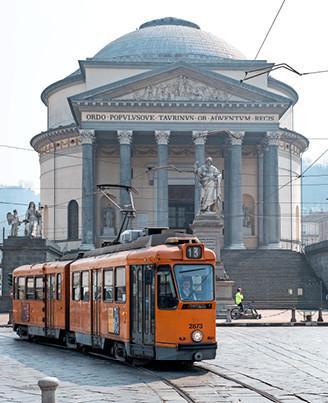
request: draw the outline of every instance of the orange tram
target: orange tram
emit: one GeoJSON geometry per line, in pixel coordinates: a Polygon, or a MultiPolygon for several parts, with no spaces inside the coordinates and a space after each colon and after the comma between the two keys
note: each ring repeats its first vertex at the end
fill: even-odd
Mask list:
{"type": "Polygon", "coordinates": [[[140,238],[130,244],[109,246],[85,253],[83,257],[68,260],[21,266],[13,271],[13,327],[20,337],[28,339],[44,338],[57,340],[73,348],[101,350],[121,360],[169,360],[189,363],[206,359],[214,359],[216,352],[215,253],[193,237],[169,237],[158,234],[140,238]]]}

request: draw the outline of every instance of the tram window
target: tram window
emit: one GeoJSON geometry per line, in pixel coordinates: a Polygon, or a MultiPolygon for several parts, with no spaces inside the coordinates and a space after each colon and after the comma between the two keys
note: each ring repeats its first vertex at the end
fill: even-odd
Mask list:
{"type": "Polygon", "coordinates": [[[145,322],[145,333],[146,335],[153,334],[153,303],[154,287],[153,266],[151,265],[147,265],[144,272],[145,274],[144,300],[145,322]]]}
{"type": "Polygon", "coordinates": [[[178,264],[174,266],[174,270],[179,293],[180,297],[183,301],[211,301],[214,297],[214,274],[212,265],[200,264],[178,264]]]}
{"type": "Polygon", "coordinates": [[[93,287],[92,296],[93,300],[101,300],[101,271],[99,270],[94,270],[92,273],[93,278],[92,285],[93,283],[93,287]]]}
{"type": "Polygon", "coordinates": [[[103,297],[104,301],[112,301],[113,299],[113,270],[111,269],[109,270],[105,270],[104,273],[104,286],[103,297]]]}
{"type": "Polygon", "coordinates": [[[61,300],[62,292],[62,277],[61,273],[59,273],[57,274],[56,289],[56,298],[57,300],[61,300]]]}
{"type": "Polygon", "coordinates": [[[25,299],[25,277],[18,277],[18,299],[23,300],[25,299]]]}
{"type": "Polygon", "coordinates": [[[18,277],[14,277],[14,299],[19,299],[18,292],[18,277]]]}
{"type": "Polygon", "coordinates": [[[175,288],[171,271],[169,268],[165,269],[160,267],[157,276],[157,281],[158,303],[158,307],[161,309],[169,309],[176,308],[178,302],[175,288]]]}
{"type": "Polygon", "coordinates": [[[83,271],[82,274],[82,292],[81,299],[84,301],[89,301],[89,272],[87,271],[83,271]]]}
{"type": "Polygon", "coordinates": [[[43,278],[41,277],[36,277],[35,280],[35,299],[38,300],[43,300],[44,298],[44,289],[43,278]]]}
{"type": "Polygon", "coordinates": [[[80,299],[80,272],[74,272],[73,275],[72,283],[73,287],[72,292],[72,299],[75,301],[79,301],[80,299]]]}
{"type": "Polygon", "coordinates": [[[34,277],[27,277],[26,282],[26,299],[32,300],[35,299],[35,294],[34,281],[34,277]]]}
{"type": "Polygon", "coordinates": [[[115,300],[118,302],[125,302],[126,300],[126,290],[125,271],[125,267],[120,267],[115,269],[115,300]]]}
{"type": "Polygon", "coordinates": [[[56,299],[55,298],[55,274],[50,274],[52,275],[48,275],[47,282],[48,282],[47,287],[48,291],[47,292],[47,299],[52,300],[56,299]]]}

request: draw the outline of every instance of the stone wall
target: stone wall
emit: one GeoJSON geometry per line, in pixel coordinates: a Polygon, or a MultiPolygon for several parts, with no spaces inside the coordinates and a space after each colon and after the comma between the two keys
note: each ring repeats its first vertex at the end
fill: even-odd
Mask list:
{"type": "Polygon", "coordinates": [[[310,245],[305,248],[305,255],[309,263],[316,274],[323,282],[327,290],[328,288],[328,241],[323,241],[318,243],[310,245]]]}

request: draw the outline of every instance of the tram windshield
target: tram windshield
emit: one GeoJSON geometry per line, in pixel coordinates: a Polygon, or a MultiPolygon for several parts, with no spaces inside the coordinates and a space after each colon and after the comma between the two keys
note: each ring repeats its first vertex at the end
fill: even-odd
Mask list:
{"type": "Polygon", "coordinates": [[[214,296],[214,291],[213,287],[214,283],[213,278],[214,273],[212,265],[200,264],[176,264],[174,268],[179,294],[182,301],[208,301],[213,300],[214,296]]]}

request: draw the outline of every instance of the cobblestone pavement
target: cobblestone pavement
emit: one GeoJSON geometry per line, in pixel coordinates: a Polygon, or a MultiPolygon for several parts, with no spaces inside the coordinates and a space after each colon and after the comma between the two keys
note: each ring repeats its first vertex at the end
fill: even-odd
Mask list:
{"type": "Polygon", "coordinates": [[[257,328],[217,328],[217,338],[221,341],[214,364],[224,367],[232,376],[236,376],[246,382],[254,382],[258,385],[271,385],[274,391],[270,392],[283,401],[299,401],[328,403],[328,357],[327,328],[308,327],[292,328],[281,327],[257,328]]]}
{"type": "Polygon", "coordinates": [[[41,401],[37,380],[45,376],[55,376],[61,381],[57,393],[57,403],[78,402],[82,403],[115,402],[184,402],[188,400],[171,387],[173,383],[191,396],[194,402],[232,402],[253,403],[268,402],[268,399],[240,385],[245,384],[264,391],[276,397],[277,401],[289,403],[295,402],[328,403],[328,361],[327,328],[310,327],[288,328],[282,327],[240,328],[217,328],[219,347],[216,360],[201,363],[200,367],[211,369],[228,377],[223,378],[199,368],[191,370],[170,370],[161,368],[146,370],[128,367],[116,362],[90,357],[74,351],[40,345],[17,340],[10,328],[0,328],[0,402],[24,402],[37,403],[41,401]],[[170,380],[163,382],[159,377],[170,380]],[[240,383],[233,383],[231,379],[240,383]]]}

